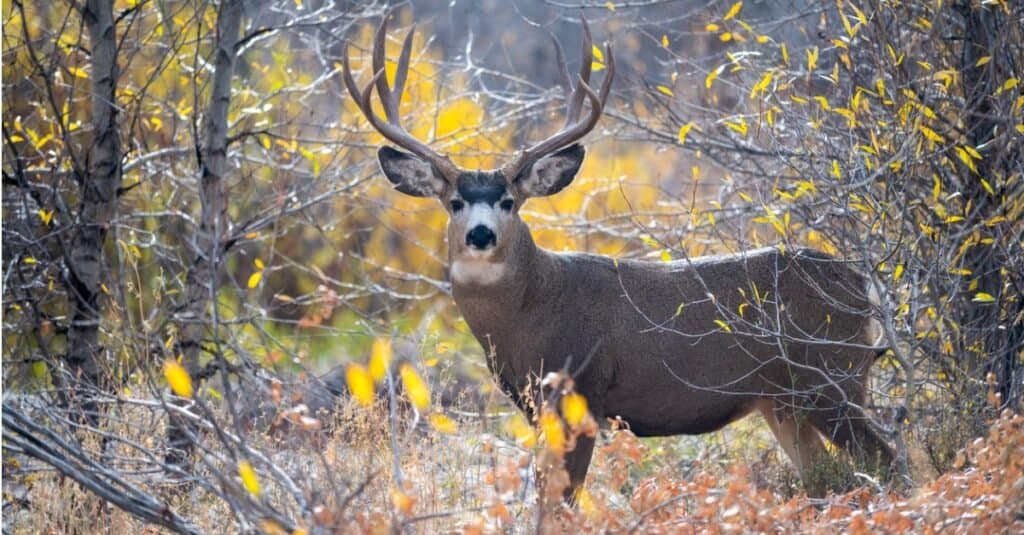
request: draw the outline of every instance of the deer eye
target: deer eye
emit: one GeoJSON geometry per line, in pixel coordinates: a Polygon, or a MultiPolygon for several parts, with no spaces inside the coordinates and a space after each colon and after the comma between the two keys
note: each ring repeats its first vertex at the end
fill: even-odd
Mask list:
{"type": "Polygon", "coordinates": [[[457,199],[453,199],[450,203],[451,208],[453,212],[459,212],[463,209],[465,205],[463,201],[457,199]]]}
{"type": "Polygon", "coordinates": [[[511,199],[506,199],[502,201],[501,200],[500,206],[502,210],[507,211],[511,211],[512,208],[515,202],[511,199]]]}

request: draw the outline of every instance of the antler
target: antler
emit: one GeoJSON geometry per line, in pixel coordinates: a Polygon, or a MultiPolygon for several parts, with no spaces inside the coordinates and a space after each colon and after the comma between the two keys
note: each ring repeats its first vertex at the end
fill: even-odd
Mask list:
{"type": "Polygon", "coordinates": [[[349,92],[366,118],[377,131],[394,144],[411,152],[433,165],[447,181],[453,183],[460,171],[448,157],[437,152],[424,143],[416,139],[400,125],[399,106],[407,76],[415,25],[409,32],[404,41],[398,62],[393,88],[389,88],[385,71],[385,42],[387,21],[393,12],[387,12],[375,34],[372,58],[373,77],[363,90],[359,90],[350,70],[348,48],[348,42],[343,43],[343,80],[349,92]],[[386,121],[382,119],[373,111],[370,100],[375,85],[386,116],[386,121]]]}
{"type": "Polygon", "coordinates": [[[560,46],[555,39],[556,54],[559,70],[562,74],[562,83],[567,105],[566,120],[561,130],[540,142],[519,152],[503,169],[506,180],[513,181],[522,170],[543,157],[582,138],[595,127],[601,115],[611,88],[615,67],[610,43],[606,45],[607,71],[598,94],[588,85],[592,69],[593,53],[592,38],[586,18],[581,18],[584,33],[582,47],[582,62],[577,82],[574,87],[560,46]],[[579,117],[585,99],[590,101],[590,114],[582,121],[579,117]]]}

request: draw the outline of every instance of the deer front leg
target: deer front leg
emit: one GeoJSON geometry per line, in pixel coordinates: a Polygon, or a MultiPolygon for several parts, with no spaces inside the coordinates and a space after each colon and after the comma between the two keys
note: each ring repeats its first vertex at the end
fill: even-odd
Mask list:
{"type": "Polygon", "coordinates": [[[571,505],[575,505],[578,491],[583,487],[591,460],[596,440],[596,435],[592,437],[581,434],[576,437],[576,447],[565,454],[564,463],[570,479],[570,485],[564,492],[563,499],[571,505]]]}

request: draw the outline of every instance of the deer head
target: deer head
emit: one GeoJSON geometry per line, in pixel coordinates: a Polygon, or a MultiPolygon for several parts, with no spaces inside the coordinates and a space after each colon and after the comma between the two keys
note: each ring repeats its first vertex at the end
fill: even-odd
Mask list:
{"type": "Polygon", "coordinates": [[[363,89],[359,89],[350,70],[346,43],[343,58],[343,77],[348,90],[371,125],[389,141],[405,151],[385,146],[378,150],[379,164],[384,174],[399,192],[413,196],[438,198],[449,214],[448,236],[451,258],[498,264],[504,262],[510,242],[518,235],[529,232],[517,213],[527,198],[553,195],[570,184],[581,167],[586,150],[576,142],[596,127],[609,93],[614,73],[614,62],[610,46],[606,46],[607,71],[599,91],[595,92],[589,85],[593,58],[591,33],[583,18],[582,64],[574,84],[559,45],[555,42],[557,59],[567,106],[565,123],[561,129],[547,138],[518,152],[505,166],[495,170],[468,170],[457,167],[447,155],[440,154],[412,136],[400,125],[399,104],[407,77],[414,29],[407,34],[402,47],[392,88],[388,83],[384,72],[386,26],[389,15],[384,17],[376,33],[372,55],[373,78],[363,89]],[[371,108],[371,97],[375,87],[386,117],[380,118],[371,108]],[[581,118],[585,101],[589,103],[589,111],[581,118]]]}

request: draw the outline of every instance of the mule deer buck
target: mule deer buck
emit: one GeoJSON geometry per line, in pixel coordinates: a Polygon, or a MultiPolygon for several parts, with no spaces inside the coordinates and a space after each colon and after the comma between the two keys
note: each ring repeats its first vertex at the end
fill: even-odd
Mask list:
{"type": "MultiPolygon", "coordinates": [[[[362,90],[356,85],[344,50],[343,79],[371,126],[406,153],[384,145],[377,153],[382,172],[401,194],[439,199],[450,215],[447,230],[452,291],[457,306],[485,351],[494,351],[489,366],[513,401],[531,417],[534,409],[527,399],[538,394],[537,378],[568,368],[598,422],[619,416],[638,437],[711,433],[749,414],[759,411],[806,483],[813,459],[824,452],[823,437],[847,449],[857,449],[886,468],[894,453],[870,426],[864,413],[867,374],[880,349],[880,324],[871,318],[865,278],[839,260],[819,251],[770,248],[669,262],[623,260],[583,253],[558,254],[539,248],[518,213],[528,198],[554,195],[573,182],[586,153],[578,141],[596,126],[607,100],[615,70],[611,47],[606,45],[607,72],[597,92],[589,85],[592,57],[591,35],[583,20],[582,66],[573,81],[556,41],[557,59],[568,106],[563,129],[519,153],[501,169],[477,171],[458,168],[451,160],[410,135],[400,124],[399,105],[409,65],[412,30],[405,39],[391,87],[384,76],[386,16],[376,33],[372,56],[373,78],[362,90]],[[377,116],[370,103],[375,88],[386,117],[377,116]]],[[[571,482],[567,498],[584,482],[594,445],[593,437],[580,436],[564,460],[571,482]]],[[[812,495],[824,490],[808,484],[812,495]]]]}

